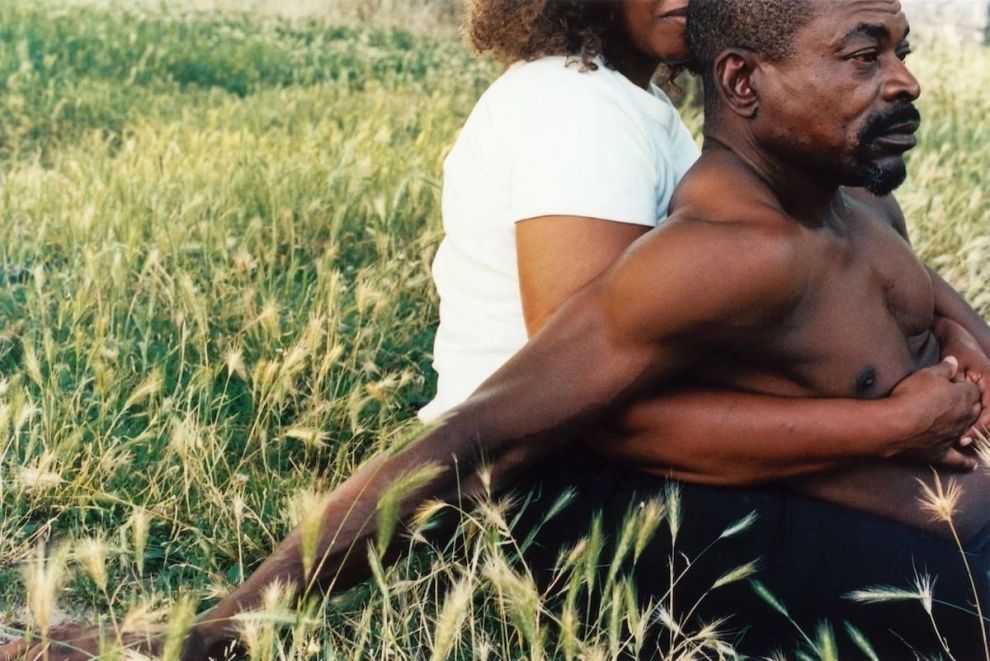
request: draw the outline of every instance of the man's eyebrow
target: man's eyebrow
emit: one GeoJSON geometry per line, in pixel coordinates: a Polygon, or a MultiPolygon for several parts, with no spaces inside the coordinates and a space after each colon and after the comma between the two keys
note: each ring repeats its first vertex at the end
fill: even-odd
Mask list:
{"type": "Polygon", "coordinates": [[[849,42],[858,37],[868,37],[878,42],[882,42],[890,39],[891,35],[890,31],[884,24],[862,23],[847,33],[837,42],[837,48],[840,49],[846,46],[849,42]]]}

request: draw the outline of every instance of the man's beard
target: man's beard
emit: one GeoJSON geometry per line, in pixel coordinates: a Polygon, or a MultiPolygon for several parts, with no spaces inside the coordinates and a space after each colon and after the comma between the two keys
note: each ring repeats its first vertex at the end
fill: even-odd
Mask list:
{"type": "Polygon", "coordinates": [[[907,174],[906,165],[902,157],[888,155],[885,159],[877,160],[875,153],[874,141],[891,133],[891,129],[908,122],[920,122],[920,115],[912,104],[905,102],[868,118],[859,134],[856,154],[855,183],[878,197],[887,196],[905,182],[907,174]]]}

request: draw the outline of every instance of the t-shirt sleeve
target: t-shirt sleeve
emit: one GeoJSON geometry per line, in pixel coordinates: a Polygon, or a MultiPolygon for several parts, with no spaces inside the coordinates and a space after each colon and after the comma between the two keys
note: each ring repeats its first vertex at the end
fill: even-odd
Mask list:
{"type": "Polygon", "coordinates": [[[509,211],[513,222],[548,215],[568,215],[654,226],[662,214],[657,207],[657,161],[652,152],[653,146],[641,122],[615,99],[608,96],[608,89],[591,81],[571,80],[565,85],[545,88],[525,100],[525,108],[518,108],[512,133],[518,138],[506,146],[514,151],[506,156],[509,167],[509,211]]]}

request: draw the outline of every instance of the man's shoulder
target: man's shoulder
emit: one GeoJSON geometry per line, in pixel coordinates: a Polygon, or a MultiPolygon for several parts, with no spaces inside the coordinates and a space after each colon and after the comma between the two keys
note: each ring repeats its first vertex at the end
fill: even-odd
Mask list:
{"type": "MultiPolygon", "coordinates": [[[[782,277],[792,281],[806,262],[808,243],[800,226],[773,205],[751,200],[732,210],[718,209],[719,213],[712,213],[711,209],[687,206],[672,215],[663,231],[668,232],[668,240],[680,246],[685,253],[703,256],[710,265],[729,269],[751,269],[751,276],[743,286],[758,286],[762,283],[782,277]]],[[[663,232],[658,232],[658,238],[664,238],[663,232]]]]}
{"type": "Polygon", "coordinates": [[[689,208],[682,208],[671,217],[665,226],[646,235],[623,259],[613,271],[610,301],[619,307],[617,314],[640,332],[681,333],[704,332],[708,329],[764,329],[776,324],[798,305],[808,288],[809,277],[807,243],[793,224],[770,209],[748,210],[734,218],[710,218],[689,208]]]}
{"type": "Polygon", "coordinates": [[[762,187],[753,185],[753,181],[737,170],[709,168],[695,167],[682,181],[675,195],[669,225],[693,241],[702,240],[714,250],[723,249],[735,252],[734,247],[745,247],[748,253],[769,259],[769,264],[788,264],[800,256],[806,234],[801,228],[781,207],[778,200],[762,187]]]}

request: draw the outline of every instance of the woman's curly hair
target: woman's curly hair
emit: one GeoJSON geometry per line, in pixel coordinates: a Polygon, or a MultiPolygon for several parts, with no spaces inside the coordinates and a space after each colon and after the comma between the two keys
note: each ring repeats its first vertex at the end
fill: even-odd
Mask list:
{"type": "Polygon", "coordinates": [[[595,69],[594,58],[601,56],[608,62],[611,46],[620,33],[618,25],[619,3],[615,0],[468,0],[467,36],[480,53],[490,53],[498,60],[506,64],[521,60],[531,60],[550,55],[568,55],[579,58],[585,68],[595,69]]]}

